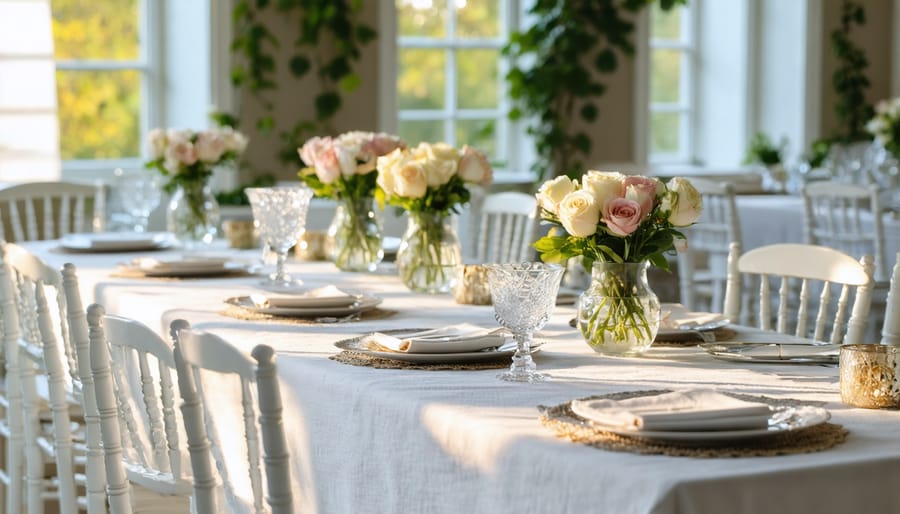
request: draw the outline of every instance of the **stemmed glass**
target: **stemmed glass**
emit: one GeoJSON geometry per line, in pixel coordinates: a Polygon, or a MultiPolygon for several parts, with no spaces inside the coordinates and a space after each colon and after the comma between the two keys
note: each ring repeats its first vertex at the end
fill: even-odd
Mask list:
{"type": "Polygon", "coordinates": [[[285,272],[284,267],[288,250],[295,245],[304,231],[309,204],[313,194],[312,189],[305,187],[284,187],[246,188],[245,192],[251,204],[254,220],[254,224],[259,231],[260,237],[276,255],[276,272],[263,281],[264,285],[276,287],[287,287],[299,285],[301,281],[295,281],[285,272]]]}
{"type": "Polygon", "coordinates": [[[132,231],[142,233],[147,231],[149,215],[159,204],[161,199],[161,188],[157,175],[142,171],[135,171],[125,172],[120,169],[115,169],[116,187],[118,197],[121,207],[131,218],[132,231]]]}
{"type": "Polygon", "coordinates": [[[550,376],[535,372],[536,367],[531,355],[531,345],[533,332],[546,324],[554,308],[564,268],[556,264],[526,263],[509,264],[487,264],[488,278],[496,320],[503,326],[511,330],[518,346],[510,369],[497,377],[503,380],[521,382],[540,382],[548,380],[550,376]]]}

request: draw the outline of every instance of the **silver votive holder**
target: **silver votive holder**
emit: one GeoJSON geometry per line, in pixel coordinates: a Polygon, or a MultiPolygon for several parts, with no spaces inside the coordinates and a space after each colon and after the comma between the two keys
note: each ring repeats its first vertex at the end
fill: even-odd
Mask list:
{"type": "Polygon", "coordinates": [[[460,304],[481,305],[491,305],[491,294],[487,278],[487,268],[479,264],[467,264],[459,266],[458,271],[458,276],[453,291],[455,301],[460,304]]]}
{"type": "Polygon", "coordinates": [[[866,408],[900,408],[900,346],[873,344],[853,344],[842,346],[840,350],[840,389],[842,402],[852,406],[866,408]]]}

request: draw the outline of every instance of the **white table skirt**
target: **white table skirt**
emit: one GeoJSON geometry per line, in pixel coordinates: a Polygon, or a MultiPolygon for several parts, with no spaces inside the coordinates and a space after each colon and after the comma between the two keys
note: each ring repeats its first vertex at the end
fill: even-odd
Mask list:
{"type": "MultiPolygon", "coordinates": [[[[297,511],[331,513],[532,512],[577,513],[795,513],[900,512],[900,412],[853,409],[839,403],[837,369],[817,366],[742,365],[717,361],[696,348],[653,348],[642,358],[609,358],[594,354],[566,322],[575,314],[572,307],[559,307],[540,337],[547,343],[536,359],[539,368],[555,377],[551,383],[530,385],[500,382],[493,371],[429,371],[376,369],[346,365],[329,360],[335,341],[373,330],[408,327],[429,327],[464,322],[495,326],[491,307],[457,306],[450,296],[412,295],[392,276],[337,272],[329,263],[289,265],[310,287],[329,284],[383,296],[383,308],[397,312],[387,319],[326,325],[304,325],[238,320],[220,315],[224,298],[253,290],[258,277],[175,281],[110,278],[109,267],[129,256],[69,254],[48,251],[54,243],[28,243],[28,247],[54,265],[75,262],[86,300],[104,302],[109,312],[138,319],[165,334],[170,320],[184,317],[196,327],[219,334],[246,352],[261,342],[276,348],[297,511]],[[536,405],[553,405],[578,397],[612,392],[697,386],[825,403],[835,421],[851,430],[845,444],[819,453],[772,457],[713,459],[667,457],[603,451],[562,440],[540,425],[536,405]]],[[[237,400],[220,390],[219,401],[234,408],[237,400]]],[[[228,407],[213,413],[224,417],[228,407]]]]}

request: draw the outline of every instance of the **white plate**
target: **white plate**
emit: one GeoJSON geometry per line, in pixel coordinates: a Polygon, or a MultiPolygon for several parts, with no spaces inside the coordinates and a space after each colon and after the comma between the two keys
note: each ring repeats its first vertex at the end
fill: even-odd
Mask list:
{"type": "MultiPolygon", "coordinates": [[[[430,364],[447,363],[464,363],[495,359],[505,357],[512,357],[515,353],[515,346],[511,343],[504,344],[502,347],[482,350],[483,351],[440,354],[436,353],[414,353],[375,351],[361,345],[362,340],[367,334],[339,341],[333,343],[337,348],[366,354],[375,357],[414,363],[430,364]]],[[[405,334],[419,332],[428,329],[420,328],[380,331],[384,333],[399,336],[405,334]]],[[[532,345],[531,352],[533,354],[539,351],[542,344],[537,343],[532,345]]]]}
{"type": "Polygon", "coordinates": [[[714,443],[716,444],[767,437],[782,433],[804,429],[824,423],[830,419],[830,413],[823,408],[810,406],[780,407],[773,411],[767,428],[737,430],[700,431],[646,431],[604,426],[578,418],[586,426],[623,436],[652,440],[695,444],[714,443]]]}
{"type": "Polygon", "coordinates": [[[120,233],[114,232],[101,232],[99,233],[72,233],[64,235],[60,241],[60,247],[66,250],[76,252],[115,252],[157,250],[171,247],[175,242],[171,233],[165,232],[134,233],[124,232],[120,233]]]}
{"type": "Polygon", "coordinates": [[[251,266],[246,263],[216,258],[212,259],[188,259],[176,261],[162,261],[151,263],[147,260],[137,260],[122,267],[128,271],[142,274],[148,277],[201,277],[250,272],[251,266]]]}
{"type": "Polygon", "coordinates": [[[750,342],[721,342],[719,343],[707,343],[699,345],[714,357],[723,360],[735,362],[749,362],[765,364],[839,364],[839,345],[823,344],[802,344],[750,342]]]}
{"type": "Polygon", "coordinates": [[[225,302],[248,310],[255,313],[291,317],[345,316],[356,313],[361,313],[375,308],[382,302],[381,298],[365,295],[359,295],[358,302],[350,305],[338,306],[331,306],[283,307],[258,307],[249,296],[243,296],[228,298],[225,302]]]}

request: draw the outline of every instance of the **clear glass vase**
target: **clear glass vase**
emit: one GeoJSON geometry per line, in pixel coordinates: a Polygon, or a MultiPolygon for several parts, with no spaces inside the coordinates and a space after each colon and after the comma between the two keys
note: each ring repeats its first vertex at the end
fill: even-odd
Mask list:
{"type": "Polygon", "coordinates": [[[577,319],[578,327],[586,341],[594,351],[604,354],[625,356],[640,355],[650,347],[658,331],[660,320],[660,303],[656,294],[650,289],[647,279],[649,262],[617,263],[597,262],[593,263],[591,285],[580,296],[577,319]]]}
{"type": "Polygon", "coordinates": [[[383,258],[382,239],[382,232],[378,217],[373,207],[373,198],[369,197],[344,199],[338,204],[334,218],[328,230],[330,257],[337,267],[344,271],[374,271],[383,258]]]}
{"type": "Polygon", "coordinates": [[[396,260],[399,275],[404,284],[413,291],[428,293],[449,293],[455,281],[457,268],[461,263],[461,255],[460,242],[450,216],[429,212],[409,212],[409,220],[407,228],[402,237],[396,260]]]}
{"type": "Polygon", "coordinates": [[[170,199],[167,212],[167,229],[174,234],[181,246],[186,249],[202,248],[212,243],[217,233],[220,217],[219,206],[208,184],[205,180],[178,185],[170,199]]]}

